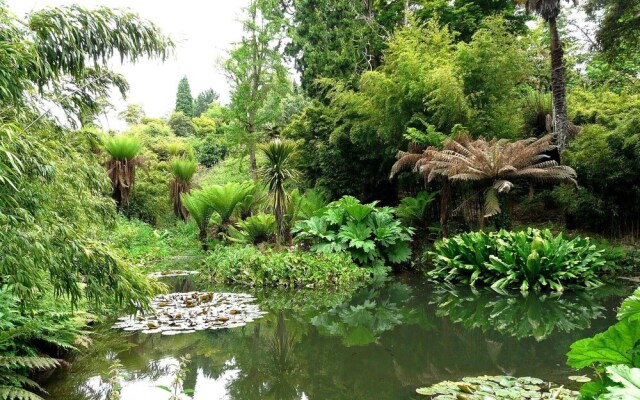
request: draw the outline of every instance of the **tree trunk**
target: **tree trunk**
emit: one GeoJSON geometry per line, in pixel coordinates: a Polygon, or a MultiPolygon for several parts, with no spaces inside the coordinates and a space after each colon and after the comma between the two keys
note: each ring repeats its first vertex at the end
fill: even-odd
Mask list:
{"type": "Polygon", "coordinates": [[[408,25],[409,5],[409,0],[404,0],[404,12],[403,21],[403,25],[406,26],[408,25]]]}
{"type": "Polygon", "coordinates": [[[445,179],[442,186],[440,193],[440,217],[441,233],[444,238],[448,237],[448,222],[449,212],[448,207],[451,200],[451,189],[449,181],[445,179]]]}
{"type": "Polygon", "coordinates": [[[560,154],[566,146],[568,131],[568,116],[566,96],[565,75],[565,68],[563,58],[563,52],[562,43],[559,36],[556,18],[553,18],[548,20],[551,37],[551,73],[554,113],[554,132],[556,136],[556,141],[560,154]]]}
{"type": "Polygon", "coordinates": [[[258,177],[257,178],[257,173],[256,152],[256,147],[254,143],[252,143],[251,142],[249,151],[250,165],[251,176],[254,181],[257,181],[258,177]]]}
{"type": "Polygon", "coordinates": [[[204,251],[208,251],[207,237],[207,233],[206,229],[201,229],[199,232],[199,239],[201,243],[201,246],[204,251]]]}

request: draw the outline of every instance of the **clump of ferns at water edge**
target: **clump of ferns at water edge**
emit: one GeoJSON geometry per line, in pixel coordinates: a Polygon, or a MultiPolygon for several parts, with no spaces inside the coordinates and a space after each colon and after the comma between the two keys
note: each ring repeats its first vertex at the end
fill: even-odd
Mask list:
{"type": "Polygon", "coordinates": [[[525,231],[517,232],[500,231],[487,233],[482,231],[463,234],[437,242],[434,250],[428,253],[432,258],[435,268],[427,274],[433,279],[466,284],[473,286],[488,285],[495,289],[502,290],[510,288],[518,288],[524,292],[531,290],[537,291],[544,290],[562,291],[573,287],[592,288],[602,285],[597,273],[605,266],[606,262],[602,251],[597,250],[588,238],[565,239],[562,234],[556,236],[548,230],[529,229],[525,231]]]}

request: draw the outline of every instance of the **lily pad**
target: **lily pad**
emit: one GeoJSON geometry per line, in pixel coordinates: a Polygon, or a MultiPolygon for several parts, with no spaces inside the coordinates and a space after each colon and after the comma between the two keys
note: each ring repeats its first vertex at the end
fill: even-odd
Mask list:
{"type": "Polygon", "coordinates": [[[166,271],[154,272],[149,274],[148,276],[153,278],[170,277],[188,276],[191,275],[198,274],[198,271],[182,270],[164,270],[166,271]]]}
{"type": "Polygon", "coordinates": [[[262,317],[266,312],[260,311],[258,305],[254,304],[255,298],[248,294],[201,292],[188,292],[186,293],[175,293],[156,296],[151,303],[152,311],[148,313],[129,316],[119,318],[113,328],[129,331],[141,331],[145,333],[161,333],[165,335],[173,335],[181,333],[191,333],[199,330],[232,328],[243,326],[257,318],[262,317]]]}
{"type": "Polygon", "coordinates": [[[448,399],[482,400],[491,399],[522,399],[526,400],[541,399],[556,399],[573,400],[578,399],[579,393],[554,384],[545,382],[539,379],[527,377],[519,378],[508,376],[481,376],[465,378],[460,382],[446,381],[427,387],[417,389],[416,393],[427,396],[431,399],[443,400],[448,399]]]}

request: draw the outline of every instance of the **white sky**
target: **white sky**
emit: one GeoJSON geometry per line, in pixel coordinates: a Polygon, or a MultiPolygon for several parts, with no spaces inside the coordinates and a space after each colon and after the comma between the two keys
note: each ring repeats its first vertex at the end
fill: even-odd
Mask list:
{"type": "Polygon", "coordinates": [[[9,8],[18,15],[23,16],[28,12],[50,6],[77,4],[90,8],[102,5],[115,8],[128,8],[138,13],[144,18],[151,20],[177,43],[177,48],[174,56],[165,62],[142,60],[134,65],[114,63],[113,70],[124,74],[131,86],[126,102],[117,93],[111,99],[116,108],[116,112],[110,112],[103,124],[104,128],[119,130],[125,128],[124,122],[118,120],[116,115],[127,103],[141,103],[148,116],[161,117],[168,115],[173,109],[178,82],[184,76],[188,76],[194,98],[202,90],[212,88],[220,94],[222,103],[228,100],[229,88],[222,72],[219,67],[219,63],[233,44],[242,38],[242,27],[240,21],[243,11],[249,0],[95,0],[8,0],[9,8]]]}

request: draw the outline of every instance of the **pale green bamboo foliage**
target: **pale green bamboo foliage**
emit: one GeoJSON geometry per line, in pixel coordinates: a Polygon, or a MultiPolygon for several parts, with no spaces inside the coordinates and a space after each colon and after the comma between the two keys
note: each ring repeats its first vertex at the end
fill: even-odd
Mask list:
{"type": "Polygon", "coordinates": [[[268,187],[272,202],[272,208],[276,221],[278,240],[286,236],[284,218],[289,201],[289,195],[286,190],[286,183],[297,180],[299,173],[295,165],[297,153],[295,142],[286,140],[275,139],[260,146],[260,150],[264,153],[266,160],[259,170],[261,178],[268,187]]]}

